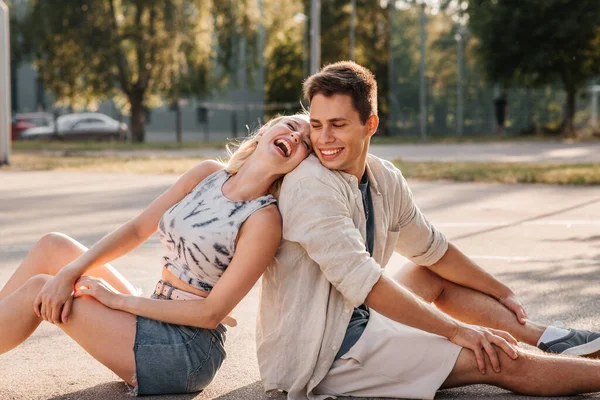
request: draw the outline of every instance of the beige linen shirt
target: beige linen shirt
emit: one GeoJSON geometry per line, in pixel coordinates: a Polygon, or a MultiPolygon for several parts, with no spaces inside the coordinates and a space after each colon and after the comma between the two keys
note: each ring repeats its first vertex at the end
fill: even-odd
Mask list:
{"type": "Polygon", "coordinates": [[[326,169],[312,154],[284,179],[279,198],[279,206],[283,221],[283,240],[274,262],[263,275],[257,324],[257,354],[261,376],[267,391],[279,389],[288,392],[288,399],[322,399],[329,396],[315,396],[312,391],[327,373],[342,342],[354,308],[363,304],[372,287],[379,279],[394,249],[418,264],[427,266],[435,263],[445,254],[448,245],[446,238],[430,224],[413,202],[412,194],[401,172],[391,163],[369,155],[367,163],[375,220],[373,257],[365,250],[366,222],[361,194],[356,177],[347,173],[326,169]]]}

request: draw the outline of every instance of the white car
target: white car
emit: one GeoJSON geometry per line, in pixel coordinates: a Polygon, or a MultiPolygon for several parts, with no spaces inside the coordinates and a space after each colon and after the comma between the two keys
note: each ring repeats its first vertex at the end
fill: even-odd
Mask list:
{"type": "Polygon", "coordinates": [[[116,140],[123,140],[127,137],[128,129],[127,124],[118,121],[101,113],[73,113],[59,116],[56,121],[56,128],[54,121],[45,126],[30,128],[21,133],[20,138],[24,140],[47,139],[74,140],[87,140],[91,139],[116,140]]]}

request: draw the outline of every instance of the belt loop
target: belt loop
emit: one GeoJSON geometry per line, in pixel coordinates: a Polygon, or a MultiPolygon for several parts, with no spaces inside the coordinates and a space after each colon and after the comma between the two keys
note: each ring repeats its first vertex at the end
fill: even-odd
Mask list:
{"type": "Polygon", "coordinates": [[[159,295],[163,294],[162,293],[162,290],[164,286],[162,282],[162,280],[160,280],[156,285],[155,289],[154,294],[159,295]]]}
{"type": "Polygon", "coordinates": [[[172,296],[173,291],[175,288],[173,286],[169,285],[169,289],[166,296],[168,298],[166,299],[171,299],[171,294],[172,296]]]}

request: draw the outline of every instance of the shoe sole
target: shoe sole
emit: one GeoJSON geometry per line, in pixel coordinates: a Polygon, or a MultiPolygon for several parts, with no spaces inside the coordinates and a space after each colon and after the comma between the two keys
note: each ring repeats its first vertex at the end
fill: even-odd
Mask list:
{"type": "Polygon", "coordinates": [[[600,338],[596,339],[583,345],[573,347],[566,350],[561,354],[580,356],[588,358],[600,358],[600,338]]]}

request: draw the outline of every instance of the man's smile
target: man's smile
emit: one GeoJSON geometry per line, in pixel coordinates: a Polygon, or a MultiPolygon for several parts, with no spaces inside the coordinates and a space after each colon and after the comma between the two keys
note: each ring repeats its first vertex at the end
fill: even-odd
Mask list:
{"type": "Polygon", "coordinates": [[[335,148],[319,149],[320,152],[322,157],[326,160],[331,160],[337,157],[342,150],[345,149],[342,147],[339,147],[335,148]]]}

